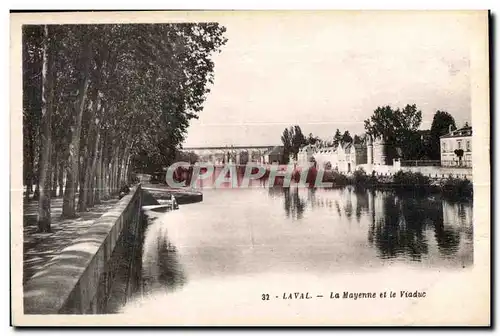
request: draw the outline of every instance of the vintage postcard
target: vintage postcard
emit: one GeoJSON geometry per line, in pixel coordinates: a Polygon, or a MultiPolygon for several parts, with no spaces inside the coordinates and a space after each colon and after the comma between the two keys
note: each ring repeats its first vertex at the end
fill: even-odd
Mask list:
{"type": "Polygon", "coordinates": [[[11,13],[11,154],[12,324],[16,326],[134,325],[177,326],[490,326],[490,135],[488,11],[329,11],[200,11],[11,13]]]}

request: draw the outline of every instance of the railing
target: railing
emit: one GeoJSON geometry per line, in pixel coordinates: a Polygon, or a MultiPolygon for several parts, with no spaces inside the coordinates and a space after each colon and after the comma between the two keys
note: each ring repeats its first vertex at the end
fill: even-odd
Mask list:
{"type": "Polygon", "coordinates": [[[463,160],[459,161],[455,160],[445,160],[440,164],[444,167],[451,167],[464,168],[468,168],[472,167],[472,160],[463,160]]]}
{"type": "Polygon", "coordinates": [[[414,166],[412,167],[421,166],[440,166],[441,164],[442,163],[438,160],[401,160],[401,166],[403,167],[407,167],[414,166]]]}
{"type": "MultiPolygon", "coordinates": [[[[443,173],[442,172],[438,173],[420,173],[424,176],[427,177],[432,180],[440,180],[450,178],[470,179],[472,177],[468,174],[447,173],[443,173]]],[[[374,176],[381,178],[388,178],[388,179],[392,178],[395,174],[394,172],[375,172],[374,176]]]]}

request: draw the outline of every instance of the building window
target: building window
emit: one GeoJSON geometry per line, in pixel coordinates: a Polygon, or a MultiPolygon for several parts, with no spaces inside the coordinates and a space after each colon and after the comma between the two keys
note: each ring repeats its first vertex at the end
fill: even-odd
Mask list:
{"type": "Polygon", "coordinates": [[[444,152],[446,152],[446,142],[443,141],[442,146],[443,153],[444,152]]]}
{"type": "Polygon", "coordinates": [[[469,139],[466,143],[466,149],[467,151],[471,151],[470,141],[469,139]]]}
{"type": "Polygon", "coordinates": [[[458,149],[462,149],[462,141],[461,140],[457,140],[458,149]]]}

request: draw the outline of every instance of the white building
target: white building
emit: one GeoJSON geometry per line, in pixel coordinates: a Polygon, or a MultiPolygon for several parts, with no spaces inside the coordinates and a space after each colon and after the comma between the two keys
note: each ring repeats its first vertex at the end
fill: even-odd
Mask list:
{"type": "Polygon", "coordinates": [[[365,164],[367,163],[367,150],[366,145],[349,143],[344,145],[340,144],[336,147],[328,147],[318,148],[311,145],[305,146],[299,150],[297,164],[304,167],[308,165],[311,160],[315,161],[319,167],[336,170],[340,172],[344,172],[349,173],[354,171],[358,165],[365,164]]]}
{"type": "Polygon", "coordinates": [[[297,165],[302,167],[306,167],[314,156],[318,148],[314,145],[306,145],[300,149],[297,155],[297,165]]]}
{"type": "Polygon", "coordinates": [[[337,156],[337,160],[334,165],[333,163],[332,168],[341,172],[345,172],[349,173],[354,171],[358,165],[365,164],[367,163],[367,148],[365,145],[350,143],[343,146],[339,144],[336,151],[337,156]]]}
{"type": "Polygon", "coordinates": [[[321,148],[318,148],[315,154],[314,153],[314,158],[317,163],[318,167],[324,168],[327,169],[334,169],[337,164],[338,167],[337,160],[338,162],[337,148],[333,147],[325,147],[321,148]]]}
{"type": "Polygon", "coordinates": [[[452,167],[472,167],[472,127],[467,125],[462,128],[452,131],[440,137],[441,166],[452,167]],[[462,156],[456,155],[462,153],[462,156]]]}

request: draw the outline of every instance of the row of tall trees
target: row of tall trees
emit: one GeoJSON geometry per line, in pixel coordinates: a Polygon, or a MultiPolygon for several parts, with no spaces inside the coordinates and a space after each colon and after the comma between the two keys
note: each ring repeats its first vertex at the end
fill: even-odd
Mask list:
{"type": "Polygon", "coordinates": [[[38,222],[40,232],[50,231],[51,212],[50,199],[58,195],[63,197],[63,217],[70,218],[116,193],[142,155],[153,161],[164,163],[174,160],[190,121],[202,110],[204,101],[214,80],[212,54],[220,51],[227,40],[224,36],[225,28],[216,23],[188,23],[184,24],[52,25],[23,26],[23,93],[24,183],[27,189],[26,196],[39,199],[38,222]]]}

